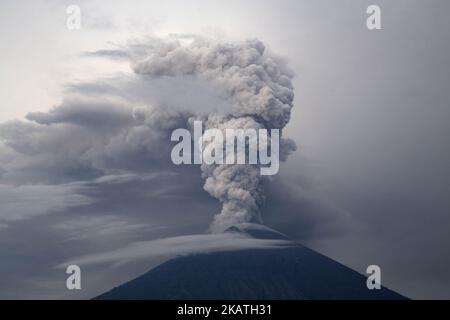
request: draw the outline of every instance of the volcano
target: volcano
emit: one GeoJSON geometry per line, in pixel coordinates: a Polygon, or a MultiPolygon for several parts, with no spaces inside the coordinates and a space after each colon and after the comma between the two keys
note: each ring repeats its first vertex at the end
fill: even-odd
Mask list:
{"type": "MultiPolygon", "coordinates": [[[[407,298],[385,287],[369,290],[366,285],[367,277],[315,251],[295,242],[289,242],[290,245],[278,248],[258,249],[251,248],[232,251],[211,252],[178,257],[161,264],[146,273],[95,298],[104,300],[129,299],[154,299],[207,300],[224,299],[228,300],[293,299],[358,299],[362,300],[385,299],[405,299],[407,298]]],[[[266,239],[289,240],[285,235],[264,226],[246,223],[229,228],[226,232],[244,234],[257,239],[266,239]]]]}

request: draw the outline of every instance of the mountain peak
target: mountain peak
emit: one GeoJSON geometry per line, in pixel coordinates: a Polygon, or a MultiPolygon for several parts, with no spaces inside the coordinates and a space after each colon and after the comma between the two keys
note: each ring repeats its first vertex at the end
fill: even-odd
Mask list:
{"type": "Polygon", "coordinates": [[[230,227],[223,232],[228,233],[239,233],[247,235],[257,239],[262,239],[285,240],[291,240],[287,236],[277,231],[266,226],[260,224],[250,223],[243,223],[235,225],[230,227]]]}

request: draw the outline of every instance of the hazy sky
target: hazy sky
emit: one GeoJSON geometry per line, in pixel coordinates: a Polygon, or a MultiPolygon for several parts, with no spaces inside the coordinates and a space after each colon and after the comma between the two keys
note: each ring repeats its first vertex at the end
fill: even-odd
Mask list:
{"type": "MultiPolygon", "coordinates": [[[[104,59],[88,54],[100,50],[115,50],[145,36],[165,36],[169,34],[198,34],[227,39],[259,38],[273,52],[285,58],[294,72],[295,104],[285,135],[295,140],[299,149],[282,166],[280,174],[267,189],[267,202],[262,211],[266,224],[361,272],[371,263],[381,266],[383,284],[411,298],[450,298],[450,182],[450,82],[449,1],[418,1],[300,0],[286,1],[12,1],[0,1],[0,276],[0,298],[86,298],[102,292],[145,271],[162,260],[154,259],[88,266],[86,270],[86,287],[79,293],[65,290],[65,272],[55,266],[78,257],[126,248],[136,242],[204,232],[220,205],[204,191],[199,173],[195,168],[172,168],[153,155],[148,157],[117,143],[107,158],[92,156],[103,167],[120,168],[128,172],[102,179],[88,164],[70,163],[83,149],[86,141],[106,138],[112,126],[128,126],[127,117],[120,108],[96,102],[92,107],[99,112],[88,117],[102,116],[105,126],[83,133],[63,123],[46,130],[9,119],[23,119],[28,113],[44,112],[61,104],[68,123],[87,110],[88,102],[73,98],[108,92],[107,83],[127,92],[130,100],[141,102],[149,95],[159,94],[175,103],[188,97],[200,105],[213,99],[197,85],[188,93],[183,83],[154,84],[153,91],[141,83],[126,80],[133,75],[129,63],[122,59],[104,59]],[[366,28],[366,9],[369,4],[379,4],[382,11],[382,30],[370,31],[366,28]],[[69,4],[81,6],[81,30],[68,30],[66,9],[69,4]],[[17,150],[11,151],[2,141],[13,143],[17,150]],[[147,159],[154,161],[150,168],[147,159]]],[[[155,132],[160,133],[167,129],[156,124],[155,132]]],[[[76,119],[89,127],[88,119],[76,119]]]]}

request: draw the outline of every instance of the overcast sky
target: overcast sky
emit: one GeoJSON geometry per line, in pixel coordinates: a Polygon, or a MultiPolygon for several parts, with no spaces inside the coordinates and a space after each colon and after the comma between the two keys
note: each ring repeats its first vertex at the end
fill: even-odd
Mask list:
{"type": "Polygon", "coordinates": [[[89,298],[136,276],[162,261],[165,257],[150,254],[147,259],[102,262],[83,267],[84,287],[79,293],[65,290],[65,272],[59,266],[78,257],[94,257],[109,252],[123,252],[149,242],[151,248],[166,244],[150,242],[157,239],[204,233],[220,208],[219,203],[204,191],[199,167],[173,167],[162,156],[169,146],[159,144],[155,137],[164,136],[184,120],[175,116],[169,119],[157,112],[147,114],[143,125],[136,125],[126,107],[158,103],[203,108],[222,102],[208,84],[177,79],[155,82],[135,77],[127,59],[109,54],[145,37],[164,37],[170,34],[193,34],[235,41],[257,38],[272,52],[283,57],[295,75],[293,79],[295,97],[291,120],[283,133],[296,142],[298,149],[282,166],[279,174],[266,188],[267,201],[261,213],[266,224],[361,272],[370,264],[381,266],[383,284],[411,298],[450,298],[450,141],[450,41],[449,1],[445,0],[371,1],[348,0],[268,1],[16,1],[0,1],[0,264],[0,298],[89,298]],[[379,3],[382,11],[382,30],[369,31],[366,27],[366,6],[379,3]],[[66,9],[72,3],[81,7],[81,30],[68,30],[66,9]],[[148,152],[145,145],[157,145],[160,152],[148,152]]]}

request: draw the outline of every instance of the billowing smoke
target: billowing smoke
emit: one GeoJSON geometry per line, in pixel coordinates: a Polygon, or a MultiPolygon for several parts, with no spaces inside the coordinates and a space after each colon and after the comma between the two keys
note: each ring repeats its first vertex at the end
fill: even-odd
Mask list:
{"type": "MultiPolygon", "coordinates": [[[[205,129],[216,128],[223,130],[228,129],[282,129],[289,122],[294,96],[291,80],[292,74],[286,67],[282,60],[270,54],[260,40],[250,40],[242,42],[222,42],[196,37],[191,38],[173,38],[166,41],[162,40],[152,41],[148,45],[140,46],[130,54],[133,62],[133,68],[136,73],[150,77],[178,77],[191,76],[213,83],[231,103],[231,108],[210,113],[206,115],[199,114],[193,118],[204,120],[205,129]]],[[[202,175],[205,180],[204,189],[223,204],[221,212],[216,216],[211,228],[214,231],[222,231],[231,225],[246,222],[261,222],[259,208],[264,203],[263,178],[260,174],[259,165],[237,164],[208,165],[201,164],[202,175]]],[[[280,144],[280,157],[283,161],[289,153],[295,149],[295,145],[291,140],[281,139],[280,144]]]]}

